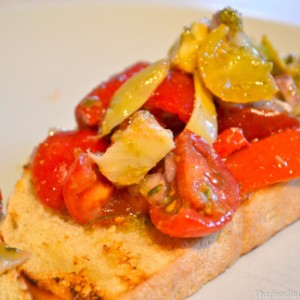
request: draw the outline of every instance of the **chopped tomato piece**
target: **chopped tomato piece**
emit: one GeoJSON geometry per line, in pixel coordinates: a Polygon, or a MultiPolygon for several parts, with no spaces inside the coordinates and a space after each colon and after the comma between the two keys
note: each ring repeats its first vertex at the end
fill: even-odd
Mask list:
{"type": "Polygon", "coordinates": [[[235,180],[221,159],[214,150],[211,145],[207,144],[201,137],[197,136],[188,130],[184,130],[175,140],[176,144],[175,153],[176,173],[174,185],[173,189],[170,195],[170,202],[165,206],[152,206],[150,209],[150,216],[155,226],[164,233],[174,237],[201,237],[216,232],[226,224],[232,217],[239,203],[239,192],[237,184],[235,180]]]}
{"type": "Polygon", "coordinates": [[[98,96],[86,96],[76,107],[75,112],[76,120],[80,129],[92,129],[97,130],[98,127],[107,107],[105,101],[100,101],[98,96]]]}
{"type": "Polygon", "coordinates": [[[128,188],[119,188],[104,209],[105,216],[110,217],[110,216],[123,218],[130,216],[144,216],[148,214],[149,210],[149,206],[147,200],[137,191],[133,191],[137,186],[132,186],[128,188]]]}
{"type": "MultiPolygon", "coordinates": [[[[175,69],[171,69],[167,77],[149,99],[145,105],[146,109],[157,111],[157,109],[178,115],[182,121],[187,122],[189,119],[193,109],[194,101],[194,88],[193,79],[191,75],[175,69]]],[[[88,128],[93,129],[97,129],[104,116],[106,110],[114,93],[125,81],[148,65],[147,63],[137,63],[123,72],[115,76],[108,81],[99,85],[78,104],[75,110],[75,115],[79,128],[83,129],[88,128]]]]}
{"type": "Polygon", "coordinates": [[[267,186],[294,178],[300,177],[300,158],[299,154],[300,144],[300,130],[286,130],[286,131],[270,136],[257,142],[252,143],[250,146],[234,153],[227,158],[226,165],[240,185],[240,190],[242,194],[248,193],[267,186]]]}
{"type": "Polygon", "coordinates": [[[153,109],[160,109],[167,112],[177,114],[182,121],[187,122],[189,119],[193,110],[194,100],[194,94],[195,94],[193,78],[191,75],[175,69],[171,69],[168,75],[165,79],[156,90],[146,103],[145,107],[151,111],[153,109]]]}
{"type": "Polygon", "coordinates": [[[300,127],[300,121],[287,113],[264,109],[260,108],[246,107],[224,107],[218,107],[218,117],[219,133],[231,127],[239,127],[243,129],[243,133],[247,140],[251,141],[255,139],[261,139],[270,135],[281,131],[287,129],[294,129],[300,127]]]}
{"type": "Polygon", "coordinates": [[[45,205],[54,209],[63,210],[65,207],[62,190],[65,179],[69,169],[75,159],[77,154],[88,150],[92,152],[104,152],[108,145],[107,145],[106,141],[97,137],[97,132],[82,130],[80,131],[61,131],[49,136],[46,140],[39,145],[33,159],[32,168],[32,178],[35,189],[39,198],[45,205]]]}
{"type": "Polygon", "coordinates": [[[202,237],[216,232],[222,228],[232,217],[232,212],[227,211],[227,214],[224,215],[221,211],[217,211],[211,216],[204,215],[198,212],[193,209],[186,207],[181,207],[176,214],[168,213],[156,206],[152,206],[150,210],[151,219],[157,228],[164,233],[173,237],[188,238],[193,237],[202,237]]]}
{"type": "Polygon", "coordinates": [[[225,130],[219,134],[216,141],[214,142],[213,146],[216,151],[219,155],[220,157],[224,158],[236,151],[240,150],[240,149],[249,145],[250,144],[246,138],[245,137],[241,128],[233,127],[232,127],[225,130]]]}
{"type": "Polygon", "coordinates": [[[76,106],[75,113],[76,118],[79,128],[84,129],[97,129],[102,119],[112,97],[116,90],[126,81],[135,74],[144,68],[148,66],[148,64],[143,62],[139,62],[130,67],[124,71],[116,75],[107,81],[103,83],[98,86],[93,90],[76,106]]]}
{"type": "Polygon", "coordinates": [[[95,223],[104,223],[119,222],[130,215],[146,215],[148,212],[148,203],[141,195],[133,191],[128,191],[128,189],[117,189],[99,172],[96,166],[89,157],[87,153],[81,153],[70,167],[63,186],[63,195],[66,207],[69,213],[74,220],[80,224],[95,223]]]}
{"type": "Polygon", "coordinates": [[[114,186],[93,168],[91,160],[87,153],[82,153],[72,164],[64,181],[63,190],[64,201],[68,211],[74,220],[82,224],[88,223],[97,219],[103,215],[103,208],[110,200],[115,190],[114,186]]]}

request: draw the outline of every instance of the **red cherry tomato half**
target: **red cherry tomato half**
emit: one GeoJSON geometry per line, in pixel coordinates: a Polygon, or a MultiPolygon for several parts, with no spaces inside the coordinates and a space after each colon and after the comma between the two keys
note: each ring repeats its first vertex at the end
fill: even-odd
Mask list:
{"type": "Polygon", "coordinates": [[[175,151],[176,173],[174,190],[175,194],[172,199],[172,202],[166,206],[154,206],[150,208],[150,216],[152,221],[157,228],[164,233],[174,237],[201,237],[216,232],[226,224],[232,217],[239,203],[239,191],[236,181],[226,167],[224,162],[216,153],[213,148],[209,145],[200,137],[185,129],[175,140],[176,146],[175,151]]]}
{"type": "Polygon", "coordinates": [[[241,148],[246,147],[250,144],[245,137],[241,128],[232,127],[225,130],[219,134],[216,141],[214,142],[213,147],[220,157],[225,158],[230,154],[241,149],[241,148]]]}
{"type": "Polygon", "coordinates": [[[97,219],[104,215],[103,208],[110,200],[115,189],[111,183],[93,169],[92,163],[87,153],[82,153],[72,164],[64,181],[63,190],[64,201],[68,211],[74,220],[82,224],[84,224],[97,219]]]}
{"type": "Polygon", "coordinates": [[[239,184],[241,193],[245,194],[270,185],[295,178],[300,177],[300,158],[299,154],[300,144],[300,131],[296,130],[286,130],[286,131],[270,136],[257,142],[252,143],[250,146],[234,153],[227,158],[226,163],[227,166],[239,184]]]}
{"type": "Polygon", "coordinates": [[[189,119],[193,110],[194,100],[194,86],[193,77],[188,74],[175,69],[171,69],[168,75],[165,79],[159,86],[146,103],[145,107],[150,110],[155,109],[160,109],[167,112],[173,113],[178,115],[180,119],[186,123],[189,119]]]}
{"type": "Polygon", "coordinates": [[[62,190],[65,178],[71,165],[75,159],[76,153],[85,152],[89,150],[92,152],[104,152],[108,145],[103,139],[99,140],[96,132],[81,130],[83,131],[61,131],[49,136],[46,140],[39,145],[33,159],[32,168],[32,178],[36,193],[40,199],[45,205],[54,209],[61,210],[65,208],[62,190]]]}
{"type": "Polygon", "coordinates": [[[124,71],[116,75],[107,81],[103,83],[98,86],[92,91],[76,106],[75,111],[76,120],[80,129],[97,129],[102,119],[112,97],[116,90],[126,81],[135,74],[144,68],[148,66],[148,64],[143,62],[139,62],[130,67],[124,71]]]}
{"type": "Polygon", "coordinates": [[[249,142],[255,139],[261,139],[270,135],[281,131],[287,129],[295,129],[300,127],[300,123],[299,120],[285,112],[281,112],[263,109],[259,108],[245,107],[218,107],[218,119],[219,133],[231,127],[238,127],[242,128],[244,135],[249,142]]]}

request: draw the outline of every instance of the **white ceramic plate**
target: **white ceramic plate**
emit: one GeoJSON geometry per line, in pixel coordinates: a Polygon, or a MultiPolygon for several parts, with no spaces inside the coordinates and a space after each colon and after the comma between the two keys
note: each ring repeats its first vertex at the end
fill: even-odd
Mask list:
{"type": "MultiPolygon", "coordinates": [[[[112,74],[139,60],[153,61],[163,57],[183,26],[203,16],[211,16],[211,11],[195,1],[145,1],[141,2],[115,1],[110,2],[96,1],[0,1],[0,154],[0,183],[5,200],[11,194],[15,183],[22,171],[22,166],[27,160],[35,145],[45,138],[49,129],[54,127],[71,129],[75,127],[73,110],[77,102],[94,86],[112,74]]],[[[277,235],[262,246],[242,258],[223,274],[202,288],[192,299],[238,299],[283,298],[300,299],[300,242],[299,238],[300,224],[299,221],[277,235]]],[[[244,21],[247,32],[258,40],[262,34],[267,34],[281,52],[297,52],[300,48],[299,27],[267,21],[248,19],[244,21]]],[[[221,7],[220,1],[216,1],[215,7],[221,7]]],[[[250,14],[255,15],[253,8],[250,14]]]]}

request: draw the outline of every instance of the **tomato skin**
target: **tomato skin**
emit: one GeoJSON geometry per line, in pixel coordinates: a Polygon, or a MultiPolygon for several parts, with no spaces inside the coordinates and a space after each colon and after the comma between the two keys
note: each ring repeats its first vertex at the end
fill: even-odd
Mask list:
{"type": "Polygon", "coordinates": [[[35,153],[32,164],[32,179],[36,193],[43,204],[51,208],[58,210],[63,210],[65,207],[62,190],[65,178],[67,174],[68,170],[75,159],[75,152],[84,152],[88,150],[92,152],[104,152],[108,145],[103,139],[99,140],[96,132],[84,130],[80,131],[60,131],[48,136],[38,147],[35,153]]]}
{"type": "Polygon", "coordinates": [[[130,190],[131,189],[123,188],[118,189],[104,209],[105,216],[111,216],[111,215],[122,218],[130,216],[143,216],[148,215],[149,209],[149,205],[146,199],[139,193],[134,192],[133,194],[130,190]]]}
{"type": "Polygon", "coordinates": [[[103,118],[106,108],[107,107],[104,101],[100,101],[98,96],[86,96],[76,107],[75,111],[75,115],[78,126],[81,129],[90,129],[95,130],[97,129],[101,119],[103,118]]]}
{"type": "Polygon", "coordinates": [[[79,102],[75,109],[75,115],[78,126],[81,129],[92,129],[96,130],[103,118],[106,110],[115,91],[126,81],[135,74],[144,68],[148,66],[148,63],[143,62],[139,62],[120,73],[114,76],[107,81],[101,84],[94,89],[86,96],[79,102]]]}
{"type": "Polygon", "coordinates": [[[146,215],[148,212],[148,204],[146,200],[136,193],[132,194],[127,189],[116,189],[105,177],[101,175],[96,166],[91,160],[87,153],[81,153],[76,159],[71,166],[65,179],[63,187],[63,195],[66,207],[69,213],[74,220],[80,224],[95,223],[107,224],[113,222],[115,222],[116,218],[122,219],[130,215],[146,215]]]}
{"type": "Polygon", "coordinates": [[[300,127],[300,121],[287,113],[263,109],[259,108],[245,107],[224,107],[218,107],[218,119],[219,133],[231,127],[237,127],[242,128],[244,135],[249,142],[255,139],[261,139],[270,135],[281,131],[287,129],[295,129],[300,127]]]}
{"type": "Polygon", "coordinates": [[[208,217],[201,214],[190,208],[181,207],[177,214],[167,214],[160,208],[156,206],[150,207],[150,212],[151,220],[160,231],[172,237],[187,238],[194,238],[207,236],[220,230],[226,223],[232,219],[233,213],[228,211],[226,215],[219,212],[213,215],[208,217]]]}
{"type": "Polygon", "coordinates": [[[252,143],[249,147],[240,150],[227,157],[226,164],[229,169],[239,184],[241,194],[246,194],[279,182],[282,182],[294,178],[300,177],[300,158],[299,154],[300,144],[300,130],[287,130],[268,137],[257,142],[252,143]]]}
{"type": "MultiPolygon", "coordinates": [[[[187,122],[189,119],[193,109],[194,101],[194,87],[193,78],[188,74],[175,69],[171,69],[167,77],[149,99],[145,105],[146,108],[150,110],[160,110],[178,115],[182,121],[187,122]]],[[[106,82],[102,83],[81,100],[75,109],[75,115],[78,126],[81,129],[91,129],[96,130],[101,122],[112,97],[116,90],[127,80],[139,71],[148,66],[148,63],[141,62],[136,64],[115,76],[106,82]]]]}
{"type": "Polygon", "coordinates": [[[217,139],[214,143],[213,146],[216,151],[220,157],[225,158],[229,155],[241,149],[241,148],[249,146],[250,144],[246,138],[245,137],[241,128],[236,127],[232,127],[225,130],[218,135],[217,139]]]}
{"type": "Polygon", "coordinates": [[[73,219],[79,223],[84,224],[95,220],[104,215],[103,207],[110,201],[115,189],[111,183],[98,173],[98,177],[96,172],[93,168],[92,163],[87,153],[81,153],[70,167],[63,186],[63,194],[66,207],[73,219]]]}
{"type": "Polygon", "coordinates": [[[174,69],[170,69],[169,74],[152,95],[144,106],[150,110],[155,109],[160,109],[167,112],[177,114],[181,120],[186,123],[189,119],[193,110],[194,102],[194,96],[195,92],[194,88],[194,84],[192,76],[179,70],[174,69]]]}
{"type": "Polygon", "coordinates": [[[172,201],[181,207],[175,211],[168,212],[168,207],[158,206],[154,206],[150,208],[150,217],[155,226],[164,233],[174,237],[201,237],[216,232],[226,224],[232,217],[240,201],[237,183],[225,165],[223,161],[216,153],[213,148],[204,141],[201,137],[197,136],[188,130],[184,130],[175,140],[176,145],[175,152],[176,171],[175,182],[175,196],[172,201]]]}

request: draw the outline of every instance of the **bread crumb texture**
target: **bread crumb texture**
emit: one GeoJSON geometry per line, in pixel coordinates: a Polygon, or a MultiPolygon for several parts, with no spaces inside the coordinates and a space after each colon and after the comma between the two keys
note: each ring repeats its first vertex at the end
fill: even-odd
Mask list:
{"type": "Polygon", "coordinates": [[[32,300],[31,294],[29,292],[27,286],[16,269],[12,269],[0,275],[0,299],[3,300],[32,300]]]}
{"type": "Polygon", "coordinates": [[[233,220],[220,232],[205,238],[195,239],[172,239],[160,233],[147,221],[137,220],[121,226],[101,227],[82,226],[75,223],[70,218],[56,213],[46,208],[37,200],[31,183],[29,170],[25,170],[23,177],[17,184],[13,196],[10,198],[6,217],[0,230],[4,240],[12,246],[26,249],[32,252],[31,258],[21,266],[21,272],[32,285],[50,291],[61,299],[91,300],[122,299],[182,299],[193,293],[205,283],[221,273],[244,253],[266,240],[277,231],[300,216],[300,202],[296,195],[300,193],[299,181],[294,181],[286,185],[277,185],[271,195],[269,190],[263,190],[251,196],[235,215],[233,220]],[[293,199],[294,208],[289,210],[286,204],[282,205],[278,198],[293,199]]]}

